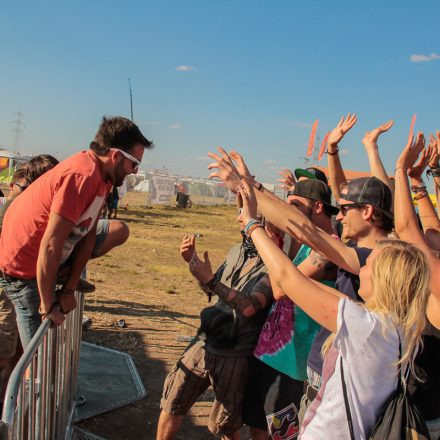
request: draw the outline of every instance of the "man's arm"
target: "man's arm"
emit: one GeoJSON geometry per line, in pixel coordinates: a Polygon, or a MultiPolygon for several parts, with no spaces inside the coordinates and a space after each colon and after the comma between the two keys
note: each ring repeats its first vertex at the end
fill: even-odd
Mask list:
{"type": "Polygon", "coordinates": [[[342,117],[338,124],[329,135],[327,145],[328,161],[329,177],[331,184],[333,195],[338,202],[340,198],[340,191],[341,185],[346,184],[347,182],[340,160],[338,153],[339,149],[338,145],[345,135],[355,124],[357,120],[357,116],[348,114],[346,118],[342,117]]]}
{"type": "Polygon", "coordinates": [[[266,307],[273,299],[272,291],[270,284],[269,277],[265,276],[257,282],[250,294],[244,294],[240,291],[236,290],[225,285],[213,274],[208,252],[204,251],[204,261],[199,258],[196,252],[194,252],[189,264],[190,271],[199,281],[204,292],[209,296],[215,294],[242,315],[246,317],[252,316],[266,307]]]}
{"type": "Polygon", "coordinates": [[[371,132],[366,132],[362,141],[366,150],[369,162],[371,175],[379,179],[389,187],[392,193],[394,193],[394,185],[392,181],[388,176],[382,162],[379,154],[377,141],[379,136],[383,133],[389,130],[392,126],[395,121],[391,120],[370,131],[371,132]]]}
{"type": "Polygon", "coordinates": [[[263,193],[259,191],[255,191],[255,195],[258,203],[258,209],[270,222],[283,231],[297,238],[298,241],[307,245],[337,266],[342,268],[354,274],[358,274],[360,269],[359,261],[355,250],[336,240],[329,234],[315,226],[311,220],[295,207],[280,200],[274,200],[270,199],[263,193]]]}
{"type": "MultiPolygon", "coordinates": [[[[274,199],[267,196],[265,191],[258,190],[254,192],[257,199],[259,212],[271,223],[281,230],[293,236],[300,242],[308,245],[337,266],[342,268],[356,275],[360,270],[360,264],[355,250],[336,240],[330,235],[316,227],[309,219],[296,208],[277,198],[274,199]]],[[[212,169],[216,168],[218,170],[211,173],[210,178],[216,177],[222,180],[231,191],[237,193],[238,189],[242,182],[239,174],[228,154],[222,149],[221,156],[209,152],[209,156],[216,160],[216,163],[210,164],[207,168],[212,169]]],[[[254,181],[249,181],[250,185],[256,186],[254,181]]]]}
{"type": "Polygon", "coordinates": [[[40,311],[46,313],[52,309],[53,301],[53,291],[56,281],[56,276],[61,260],[63,245],[74,225],[73,223],[56,213],[51,211],[49,218],[47,227],[40,244],[36,268],[37,282],[41,300],[40,311]]]}
{"type": "Polygon", "coordinates": [[[215,278],[214,278],[208,283],[201,286],[204,291],[215,294],[244,317],[250,317],[258,313],[271,303],[273,299],[271,284],[268,275],[265,275],[257,282],[252,290],[249,294],[245,294],[240,291],[231,288],[225,285],[215,278]]]}

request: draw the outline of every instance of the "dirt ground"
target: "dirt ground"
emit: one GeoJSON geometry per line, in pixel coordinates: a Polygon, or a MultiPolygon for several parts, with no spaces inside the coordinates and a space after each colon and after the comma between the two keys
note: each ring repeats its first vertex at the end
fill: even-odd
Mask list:
{"type": "MultiPolygon", "coordinates": [[[[186,264],[181,258],[178,251],[181,239],[186,232],[202,234],[198,241],[199,254],[208,249],[214,271],[223,260],[231,246],[240,240],[235,208],[194,206],[183,211],[172,207],[143,208],[144,196],[140,193],[130,193],[126,196],[129,203],[128,209],[119,211],[118,219],[125,221],[130,227],[130,237],[127,243],[88,265],[88,277],[96,286],[96,291],[86,296],[85,313],[92,321],[90,328],[83,333],[83,340],[126,352],[132,355],[148,393],[147,398],[120,409],[82,422],[80,426],[109,440],[125,440],[154,439],[164,378],[188,343],[179,341],[177,337],[194,335],[198,327],[200,310],[207,305],[207,299],[189,272],[186,264]],[[127,328],[119,328],[115,323],[124,318],[127,328]]],[[[206,428],[213,393],[208,390],[199,400],[183,424],[177,439],[203,440],[215,438],[206,428]]]]}

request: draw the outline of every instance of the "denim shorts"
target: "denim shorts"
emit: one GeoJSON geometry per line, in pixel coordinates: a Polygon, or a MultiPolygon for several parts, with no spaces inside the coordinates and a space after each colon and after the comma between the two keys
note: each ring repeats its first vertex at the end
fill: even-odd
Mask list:
{"type": "Polygon", "coordinates": [[[0,285],[4,290],[4,292],[10,300],[14,306],[16,315],[18,329],[21,341],[24,349],[28,346],[33,336],[37,331],[41,323],[41,317],[39,313],[40,299],[36,279],[24,280],[15,279],[11,280],[0,279],[0,285]]]}

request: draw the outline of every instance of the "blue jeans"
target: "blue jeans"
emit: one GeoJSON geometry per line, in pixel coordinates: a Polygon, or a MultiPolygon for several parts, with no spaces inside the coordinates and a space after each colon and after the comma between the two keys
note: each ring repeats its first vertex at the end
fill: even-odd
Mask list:
{"type": "Polygon", "coordinates": [[[41,323],[41,317],[39,313],[40,299],[36,279],[26,280],[10,280],[0,279],[0,286],[3,287],[6,294],[13,304],[16,312],[17,325],[21,341],[24,349],[28,346],[32,338],[37,331],[41,323]]]}

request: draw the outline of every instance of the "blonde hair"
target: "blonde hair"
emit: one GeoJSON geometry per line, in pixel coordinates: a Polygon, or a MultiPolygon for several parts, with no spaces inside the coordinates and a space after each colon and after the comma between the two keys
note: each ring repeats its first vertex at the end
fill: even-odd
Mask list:
{"type": "MultiPolygon", "coordinates": [[[[401,357],[398,362],[404,372],[408,364],[413,369],[415,356],[422,343],[421,336],[426,323],[426,312],[427,304],[430,293],[429,287],[430,275],[429,265],[426,257],[422,251],[412,244],[399,240],[386,238],[377,242],[376,246],[380,251],[373,261],[372,274],[373,296],[364,306],[370,310],[390,320],[397,327],[401,340],[401,357]]],[[[325,353],[334,341],[333,333],[324,343],[322,352],[325,353]]],[[[384,320],[383,334],[385,338],[387,320],[384,320]]]]}

